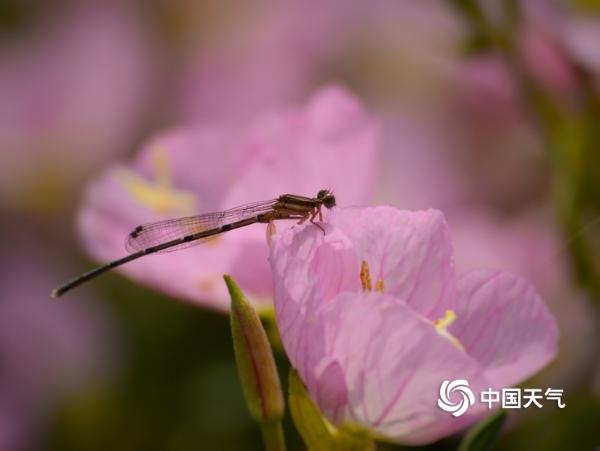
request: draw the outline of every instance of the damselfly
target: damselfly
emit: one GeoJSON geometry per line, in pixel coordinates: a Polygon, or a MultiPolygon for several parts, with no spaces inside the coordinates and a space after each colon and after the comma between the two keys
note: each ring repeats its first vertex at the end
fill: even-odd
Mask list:
{"type": "Polygon", "coordinates": [[[298,219],[300,224],[308,220],[320,227],[315,221],[317,217],[322,221],[322,207],[330,209],[336,205],[335,196],[328,190],[320,190],[316,197],[312,198],[289,194],[284,194],[275,199],[247,204],[223,211],[155,222],[137,226],[128,235],[126,247],[130,254],[84,273],[53,290],[52,297],[57,297],[78,286],[116,267],[150,254],[181,249],[196,244],[216,235],[256,223],[269,223],[274,220],[287,219],[298,219]]]}

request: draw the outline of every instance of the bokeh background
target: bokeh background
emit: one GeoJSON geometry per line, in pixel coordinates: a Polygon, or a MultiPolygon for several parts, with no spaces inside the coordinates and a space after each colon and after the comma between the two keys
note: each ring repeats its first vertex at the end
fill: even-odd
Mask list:
{"type": "MultiPolygon", "coordinates": [[[[87,183],[108,164],[129,159],[153,133],[180,124],[200,123],[239,124],[270,111],[302,104],[324,84],[340,83],[359,97],[382,125],[381,159],[373,201],[410,209],[438,207],[448,216],[459,270],[481,267],[501,267],[532,279],[562,328],[558,358],[526,386],[565,388],[566,409],[527,410],[513,415],[498,444],[499,449],[597,449],[600,444],[600,312],[600,3],[595,1],[487,0],[268,1],[203,1],[1,0],[0,9],[0,450],[124,450],[261,449],[261,438],[244,405],[233,358],[228,318],[157,293],[111,273],[59,303],[48,298],[52,286],[92,265],[81,245],[74,221],[87,183]]],[[[287,433],[290,449],[304,448],[288,418],[287,433]]],[[[459,438],[448,438],[426,449],[455,449],[459,438]]],[[[286,359],[279,357],[282,374],[286,374],[286,359]]]]}

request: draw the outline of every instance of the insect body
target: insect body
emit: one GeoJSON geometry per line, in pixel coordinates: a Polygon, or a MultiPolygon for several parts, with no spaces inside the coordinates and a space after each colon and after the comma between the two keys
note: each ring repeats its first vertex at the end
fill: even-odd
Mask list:
{"type": "Polygon", "coordinates": [[[129,233],[126,246],[130,254],[80,275],[53,290],[52,297],[57,297],[111,269],[150,254],[176,250],[200,243],[205,239],[236,229],[256,223],[269,223],[274,220],[289,219],[297,219],[299,224],[309,221],[325,231],[315,220],[317,216],[322,222],[322,207],[330,209],[336,205],[335,196],[328,190],[320,190],[316,197],[312,198],[290,194],[284,194],[275,199],[247,204],[223,211],[155,222],[137,226],[129,233]]]}

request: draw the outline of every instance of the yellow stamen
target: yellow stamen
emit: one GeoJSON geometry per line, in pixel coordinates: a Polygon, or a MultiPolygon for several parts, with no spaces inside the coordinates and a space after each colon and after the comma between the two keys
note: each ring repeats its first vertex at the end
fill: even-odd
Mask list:
{"type": "Polygon", "coordinates": [[[384,293],[383,292],[385,288],[384,280],[382,279],[380,279],[376,282],[375,287],[375,291],[380,293],[384,293]]]}
{"type": "Polygon", "coordinates": [[[173,188],[169,165],[168,156],[164,148],[157,148],[152,154],[156,181],[152,182],[148,181],[137,174],[127,169],[123,169],[117,174],[118,179],[126,188],[134,199],[141,204],[153,210],[156,214],[163,215],[167,213],[188,214],[193,214],[196,210],[196,198],[194,194],[190,192],[182,190],[177,190],[173,188]]]}
{"type": "Polygon", "coordinates": [[[447,310],[444,315],[444,316],[440,318],[433,321],[433,323],[438,333],[443,336],[450,340],[456,347],[462,351],[465,351],[464,347],[460,341],[447,330],[450,325],[455,321],[457,317],[454,311],[450,310],[447,310]]]}
{"type": "Polygon", "coordinates": [[[361,263],[360,274],[361,275],[359,275],[363,292],[370,292],[372,291],[372,287],[369,267],[367,262],[363,260],[361,263]]]}

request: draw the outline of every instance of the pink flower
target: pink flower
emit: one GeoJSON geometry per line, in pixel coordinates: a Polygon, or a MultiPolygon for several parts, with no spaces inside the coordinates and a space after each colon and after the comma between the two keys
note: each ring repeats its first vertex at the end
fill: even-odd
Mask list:
{"type": "Polygon", "coordinates": [[[150,56],[140,24],[118,3],[98,5],[88,2],[43,19],[34,34],[24,33],[22,39],[6,40],[0,43],[0,99],[0,146],[3,163],[0,167],[0,201],[19,208],[47,209],[60,207],[78,191],[74,189],[94,169],[123,150],[138,133],[152,75],[149,62],[150,56]]]}
{"type": "Polygon", "coordinates": [[[514,385],[542,368],[555,355],[558,332],[555,322],[534,289],[527,281],[502,271],[475,270],[456,276],[453,266],[453,253],[447,226],[442,213],[434,210],[411,212],[385,207],[361,208],[336,208],[327,216],[326,235],[311,225],[294,228],[274,237],[270,257],[275,284],[275,305],[279,330],[290,360],[305,382],[308,390],[326,416],[336,424],[353,423],[370,429],[375,435],[398,442],[416,444],[431,442],[464,427],[489,410],[477,401],[464,415],[456,418],[436,405],[441,383],[445,380],[466,379],[475,394],[488,387],[499,388],[514,385]]]}
{"type": "MultiPolygon", "coordinates": [[[[148,144],[130,165],[110,168],[90,188],[80,215],[80,228],[86,245],[93,256],[102,261],[114,259],[124,254],[124,241],[130,231],[139,224],[163,219],[225,209],[249,202],[273,198],[285,192],[313,196],[322,188],[332,188],[344,203],[364,202],[368,198],[375,170],[377,127],[367,116],[357,100],[341,88],[329,87],[321,91],[303,107],[261,117],[248,126],[235,128],[224,125],[204,126],[173,130],[158,136],[148,144]]],[[[257,225],[229,233],[194,248],[147,257],[123,266],[122,271],[131,277],[174,296],[183,298],[211,308],[226,310],[229,304],[226,289],[221,279],[224,273],[231,274],[250,298],[257,302],[270,302],[272,286],[264,227],[257,225]]]]}
{"type": "Polygon", "coordinates": [[[574,18],[567,23],[565,27],[564,34],[565,45],[574,59],[578,62],[586,66],[598,76],[600,73],[600,49],[598,45],[600,41],[600,22],[597,17],[582,17],[578,18],[574,18]]]}

